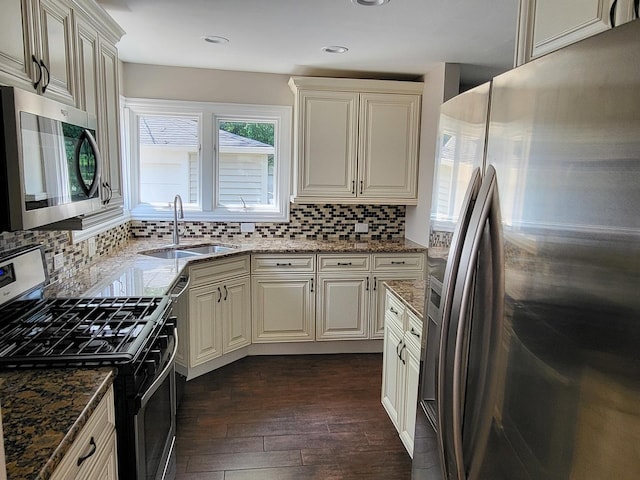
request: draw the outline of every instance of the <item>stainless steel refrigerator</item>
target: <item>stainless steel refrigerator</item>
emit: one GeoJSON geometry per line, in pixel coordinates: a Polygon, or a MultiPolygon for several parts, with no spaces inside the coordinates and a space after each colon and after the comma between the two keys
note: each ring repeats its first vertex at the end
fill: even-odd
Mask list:
{"type": "MultiPolygon", "coordinates": [[[[443,202],[456,205],[450,218],[457,220],[448,253],[431,247],[425,325],[426,345],[422,360],[412,475],[413,480],[468,479],[497,480],[532,479],[640,479],[640,23],[639,19],[536,60],[495,78],[485,89],[488,115],[475,140],[486,147],[474,160],[477,168],[457,176],[470,180],[467,188],[436,193],[431,221],[447,230],[443,202]]],[[[450,140],[440,123],[440,154],[434,190],[448,173],[441,174],[443,145],[450,140]]],[[[450,128],[449,134],[474,124],[462,115],[459,127],[450,128]]],[[[461,103],[468,92],[452,100],[461,103]]]]}

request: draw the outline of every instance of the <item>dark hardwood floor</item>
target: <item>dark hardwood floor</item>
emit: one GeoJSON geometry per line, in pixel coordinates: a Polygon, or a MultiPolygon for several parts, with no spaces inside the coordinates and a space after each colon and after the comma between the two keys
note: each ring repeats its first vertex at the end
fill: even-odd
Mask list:
{"type": "Polygon", "coordinates": [[[248,357],[203,376],[187,382],[178,412],[177,441],[177,480],[357,480],[401,480],[410,478],[411,461],[380,402],[382,354],[340,354],[342,355],[262,356],[248,357]]]}

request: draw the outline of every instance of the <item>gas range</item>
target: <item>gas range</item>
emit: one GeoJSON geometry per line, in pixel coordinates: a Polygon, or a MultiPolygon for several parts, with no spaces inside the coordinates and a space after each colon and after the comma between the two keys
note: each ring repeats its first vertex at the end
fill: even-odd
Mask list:
{"type": "Polygon", "coordinates": [[[43,298],[43,292],[48,278],[42,246],[34,245],[0,253],[0,369],[10,369],[113,366],[118,371],[114,383],[119,472],[120,480],[151,478],[172,479],[174,474],[175,455],[173,449],[175,434],[175,380],[174,365],[177,343],[176,319],[172,316],[172,302],[169,296],[147,297],[43,298]],[[145,415],[148,409],[156,418],[152,419],[145,415]],[[156,423],[149,429],[150,420],[156,423]]]}

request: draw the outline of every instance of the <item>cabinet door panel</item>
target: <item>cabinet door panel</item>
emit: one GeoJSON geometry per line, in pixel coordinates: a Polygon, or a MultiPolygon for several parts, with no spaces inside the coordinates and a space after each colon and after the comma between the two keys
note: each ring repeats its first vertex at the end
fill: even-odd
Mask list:
{"type": "Polygon", "coordinates": [[[68,104],[75,105],[74,96],[74,70],[72,25],[71,20],[72,16],[71,8],[63,3],[52,0],[40,0],[39,7],[41,57],[48,69],[47,82],[46,95],[55,97],[68,104]]]}
{"type": "Polygon", "coordinates": [[[255,343],[293,341],[313,341],[315,337],[314,321],[315,315],[315,297],[312,291],[312,278],[308,276],[291,276],[287,278],[265,277],[253,277],[252,284],[253,307],[252,311],[253,321],[253,336],[252,341],[255,343]]]}
{"type": "Polygon", "coordinates": [[[316,340],[359,339],[367,338],[368,328],[369,281],[367,276],[349,278],[318,276],[318,293],[316,328],[316,340]]]}
{"type": "Polygon", "coordinates": [[[402,394],[404,386],[403,366],[397,352],[403,338],[402,332],[389,325],[385,329],[383,356],[382,398],[382,403],[396,429],[400,432],[400,422],[402,394]]]}
{"type": "Polygon", "coordinates": [[[354,197],[356,156],[357,114],[358,94],[347,92],[321,92],[305,91],[300,96],[300,113],[298,139],[298,160],[297,167],[298,195],[321,196],[335,195],[339,197],[354,197]]]}
{"type": "Polygon", "coordinates": [[[76,42],[78,67],[78,85],[76,99],[76,106],[97,118],[99,113],[98,78],[98,35],[96,31],[76,16],[76,42]]]}
{"type": "Polygon", "coordinates": [[[191,368],[222,355],[221,316],[221,292],[215,284],[202,287],[194,288],[189,291],[189,312],[190,346],[189,351],[191,368]]]}
{"type": "Polygon", "coordinates": [[[413,450],[415,434],[415,422],[418,397],[418,386],[420,369],[419,354],[419,350],[415,350],[407,346],[402,355],[406,362],[405,369],[405,374],[404,403],[402,417],[400,436],[410,456],[413,457],[413,450]]]}
{"type": "Polygon", "coordinates": [[[415,198],[417,194],[417,166],[420,102],[420,95],[379,94],[362,94],[360,98],[360,115],[358,164],[359,176],[358,195],[364,197],[415,198]]]}
{"type": "Polygon", "coordinates": [[[251,343],[251,319],[250,296],[250,276],[239,279],[225,282],[223,288],[224,315],[223,330],[224,339],[223,350],[223,354],[228,353],[251,343]]]}
{"type": "Polygon", "coordinates": [[[0,15],[0,82],[9,85],[16,83],[29,90],[33,88],[31,84],[31,45],[29,41],[29,29],[31,14],[27,0],[4,0],[2,6],[2,15],[0,15]]]}

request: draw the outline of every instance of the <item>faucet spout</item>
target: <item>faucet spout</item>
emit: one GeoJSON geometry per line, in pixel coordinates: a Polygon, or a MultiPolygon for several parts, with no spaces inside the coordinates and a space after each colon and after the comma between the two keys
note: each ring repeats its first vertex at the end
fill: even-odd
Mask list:
{"type": "Polygon", "coordinates": [[[178,246],[179,242],[179,236],[178,219],[183,219],[184,217],[183,208],[183,204],[180,195],[176,195],[174,199],[174,212],[173,235],[173,244],[178,246]],[[179,209],[177,208],[179,203],[179,209]]]}

